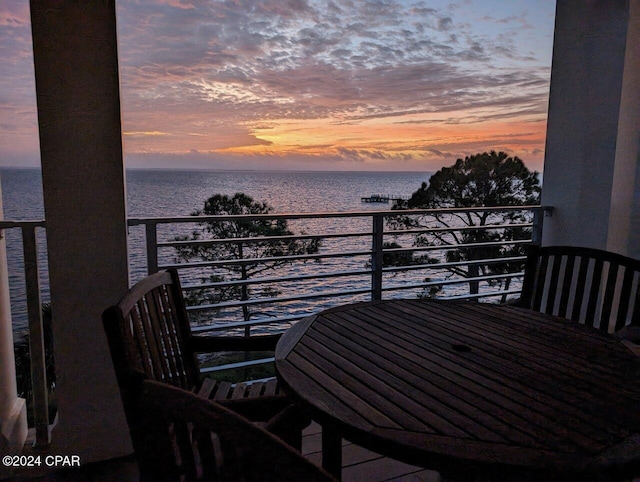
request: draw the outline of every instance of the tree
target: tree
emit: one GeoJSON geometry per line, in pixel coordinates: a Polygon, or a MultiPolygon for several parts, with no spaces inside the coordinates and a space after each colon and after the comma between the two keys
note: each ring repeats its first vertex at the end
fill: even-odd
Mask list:
{"type": "MultiPolygon", "coordinates": [[[[383,252],[383,256],[382,263],[383,267],[400,267],[418,264],[420,257],[416,257],[413,251],[403,251],[397,252],[385,250],[393,250],[398,248],[402,248],[402,246],[396,242],[388,242],[384,241],[382,246],[383,252]]],[[[372,268],[372,262],[368,260],[365,264],[365,268],[370,269],[372,268]]]]}
{"type": "MultiPolygon", "coordinates": [[[[261,273],[291,263],[291,261],[272,259],[277,257],[317,253],[319,246],[319,240],[280,239],[272,240],[254,240],[250,238],[275,237],[287,237],[293,235],[284,219],[267,219],[249,220],[224,219],[199,223],[200,229],[195,231],[189,236],[176,237],[176,241],[196,241],[238,238],[237,242],[202,244],[187,244],[176,247],[178,257],[186,261],[229,261],[248,260],[242,263],[230,264],[214,268],[211,273],[201,279],[206,282],[222,282],[231,279],[247,280],[261,273]]],[[[213,215],[259,215],[273,213],[273,208],[266,203],[254,201],[251,197],[243,193],[237,193],[232,196],[216,194],[205,201],[203,209],[192,212],[192,216],[213,215]]],[[[248,300],[252,296],[274,296],[278,291],[264,287],[261,291],[253,291],[247,283],[233,286],[208,288],[195,291],[187,298],[191,302],[201,302],[216,303],[233,299],[248,300]]],[[[253,314],[246,305],[242,307],[244,320],[248,321],[253,314]]]]}
{"type": "MultiPolygon", "coordinates": [[[[492,151],[458,159],[453,166],[443,168],[431,176],[429,183],[425,183],[405,202],[396,203],[394,209],[421,208],[433,209],[531,205],[539,203],[540,187],[538,173],[530,171],[518,157],[510,157],[505,153],[492,151]]],[[[446,262],[460,262],[521,255],[525,252],[521,246],[507,244],[474,248],[455,248],[454,245],[493,242],[505,243],[530,237],[531,229],[517,228],[488,229],[467,229],[459,231],[442,231],[416,235],[414,246],[453,246],[446,253],[446,262]]],[[[482,227],[491,224],[517,223],[530,221],[530,214],[523,211],[490,212],[482,211],[469,211],[461,213],[445,213],[416,216],[400,216],[392,222],[397,226],[416,228],[482,227]]],[[[492,275],[517,271],[522,267],[511,263],[493,264],[464,264],[446,268],[450,274],[466,278],[475,278],[481,275],[492,275]]],[[[479,281],[469,281],[470,293],[475,294],[479,293],[479,281]]]]}

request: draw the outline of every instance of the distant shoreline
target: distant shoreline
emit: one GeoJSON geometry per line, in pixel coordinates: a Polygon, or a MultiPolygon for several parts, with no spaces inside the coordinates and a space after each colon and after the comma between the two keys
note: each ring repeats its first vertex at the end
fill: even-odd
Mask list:
{"type": "MultiPolygon", "coordinates": [[[[422,174],[426,173],[430,174],[434,171],[423,170],[399,170],[330,170],[296,169],[251,169],[231,168],[227,169],[215,168],[206,169],[208,168],[154,167],[126,167],[124,171],[159,171],[204,172],[269,172],[292,173],[384,173],[393,173],[422,174]]],[[[41,171],[41,167],[27,166],[0,166],[0,171],[5,170],[34,170],[41,171]]]]}

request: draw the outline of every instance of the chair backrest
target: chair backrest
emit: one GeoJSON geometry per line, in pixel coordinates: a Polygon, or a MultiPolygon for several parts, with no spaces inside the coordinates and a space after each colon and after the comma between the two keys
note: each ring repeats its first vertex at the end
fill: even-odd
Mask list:
{"type": "Polygon", "coordinates": [[[217,480],[238,482],[247,481],[329,481],[334,479],[270,433],[224,407],[184,390],[153,381],[144,381],[141,386],[140,403],[140,412],[144,414],[147,442],[138,456],[148,471],[140,474],[145,480],[217,480]]]}
{"type": "MultiPolygon", "coordinates": [[[[147,445],[147,433],[140,423],[145,414],[140,412],[139,393],[142,380],[155,380],[189,390],[199,386],[199,372],[195,355],[189,348],[190,329],[178,277],[176,271],[163,271],[147,277],[130,288],[117,304],[105,310],[102,317],[134,450],[138,453],[147,445]]],[[[143,461],[140,465],[141,471],[147,470],[143,461]]]]}
{"type": "Polygon", "coordinates": [[[156,380],[189,390],[196,388],[200,383],[199,370],[195,354],[189,345],[191,331],[178,276],[176,270],[167,270],[148,276],[131,287],[116,305],[109,308],[103,313],[103,321],[118,378],[137,377],[156,380]]]}
{"type": "Polygon", "coordinates": [[[614,253],[595,249],[580,247],[557,246],[539,247],[531,246],[526,264],[520,305],[537,311],[562,317],[594,327],[602,331],[612,333],[628,325],[640,325],[640,261],[614,253]]]}

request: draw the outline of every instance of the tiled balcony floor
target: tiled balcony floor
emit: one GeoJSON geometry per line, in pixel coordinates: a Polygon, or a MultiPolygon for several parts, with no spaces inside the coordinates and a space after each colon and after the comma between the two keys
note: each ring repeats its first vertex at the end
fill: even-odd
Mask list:
{"type": "MultiPolygon", "coordinates": [[[[344,482],[380,482],[385,481],[440,482],[440,477],[437,472],[426,470],[422,468],[409,465],[398,461],[372,452],[358,445],[343,440],[343,462],[342,477],[344,482]]],[[[302,453],[315,463],[321,465],[321,427],[314,423],[303,434],[302,453]]]]}
{"type": "MultiPolygon", "coordinates": [[[[380,482],[384,481],[405,482],[440,482],[439,473],[408,465],[374,453],[347,441],[343,441],[343,482],[380,482]]],[[[7,482],[24,482],[28,481],[49,482],[138,482],[137,466],[132,456],[116,460],[91,464],[81,468],[60,472],[51,475],[35,477],[25,474],[10,478],[7,482]]],[[[314,423],[304,431],[302,453],[315,463],[321,464],[321,427],[314,423]]]]}

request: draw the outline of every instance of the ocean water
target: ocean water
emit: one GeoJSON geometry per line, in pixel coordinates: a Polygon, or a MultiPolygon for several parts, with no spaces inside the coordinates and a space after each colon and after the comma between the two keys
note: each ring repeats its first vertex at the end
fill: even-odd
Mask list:
{"type": "Polygon", "coordinates": [[[194,209],[201,208],[207,198],[216,193],[231,195],[239,191],[251,196],[256,200],[267,202],[279,213],[305,212],[348,211],[380,209],[386,205],[361,203],[360,198],[378,193],[406,197],[419,188],[422,182],[428,180],[430,173],[406,172],[343,172],[201,171],[135,170],[128,170],[127,175],[127,195],[129,216],[158,216],[189,215],[194,209]]]}
{"type": "MultiPolygon", "coordinates": [[[[318,172],[127,170],[126,177],[128,217],[185,216],[202,207],[207,198],[217,193],[232,195],[237,192],[243,192],[258,201],[267,202],[278,213],[367,211],[391,208],[389,204],[361,203],[361,197],[380,194],[406,198],[431,176],[426,172],[318,172]]],[[[38,169],[0,169],[5,220],[31,220],[44,218],[41,175],[38,169]]],[[[7,230],[7,245],[12,311],[15,329],[19,332],[25,330],[26,312],[21,242],[18,230],[7,230]]],[[[370,230],[370,219],[353,220],[291,221],[288,226],[295,232],[334,232],[343,229],[370,230]]],[[[133,282],[146,274],[143,228],[132,227],[129,234],[130,276],[133,282]]],[[[41,280],[44,301],[48,300],[48,278],[46,268],[46,248],[42,234],[40,240],[41,280]]],[[[318,286],[294,284],[282,288],[283,293],[294,293],[326,287],[327,280],[315,281],[318,286]]],[[[327,270],[345,268],[339,259],[296,269],[327,270]]],[[[356,287],[363,280],[347,279],[335,280],[335,290],[344,290],[356,287]]],[[[340,241],[326,241],[322,249],[329,250],[352,249],[368,249],[364,247],[339,245],[340,241]]],[[[159,239],[169,239],[177,233],[159,228],[159,239]]],[[[350,261],[356,267],[363,267],[367,260],[355,259],[350,261]]],[[[170,261],[174,253],[165,253],[164,261],[170,261]]],[[[300,306],[287,306],[282,309],[304,308],[300,306]]]]}

